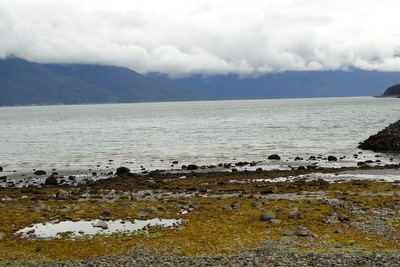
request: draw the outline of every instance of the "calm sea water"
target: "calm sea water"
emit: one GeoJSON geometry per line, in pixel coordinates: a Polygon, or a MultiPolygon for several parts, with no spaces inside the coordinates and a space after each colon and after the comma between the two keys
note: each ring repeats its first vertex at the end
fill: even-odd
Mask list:
{"type": "Polygon", "coordinates": [[[200,164],[214,164],[222,162],[265,160],[268,155],[277,153],[283,157],[322,155],[351,155],[358,152],[357,144],[378,131],[400,118],[400,100],[389,98],[356,97],[352,98],[329,98],[221,101],[118,104],[96,105],[48,106],[20,107],[0,107],[0,165],[8,169],[23,170],[30,170],[34,168],[77,168],[108,164],[111,159],[115,165],[166,167],[174,160],[179,160],[179,164],[195,163],[200,164]]]}

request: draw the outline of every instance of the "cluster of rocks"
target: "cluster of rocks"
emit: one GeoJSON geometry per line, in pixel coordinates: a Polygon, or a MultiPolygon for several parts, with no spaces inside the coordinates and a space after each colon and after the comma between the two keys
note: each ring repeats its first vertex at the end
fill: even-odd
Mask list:
{"type": "Polygon", "coordinates": [[[358,148],[368,150],[383,152],[400,152],[400,120],[391,124],[386,128],[371,136],[367,139],[359,144],[358,148]]]}

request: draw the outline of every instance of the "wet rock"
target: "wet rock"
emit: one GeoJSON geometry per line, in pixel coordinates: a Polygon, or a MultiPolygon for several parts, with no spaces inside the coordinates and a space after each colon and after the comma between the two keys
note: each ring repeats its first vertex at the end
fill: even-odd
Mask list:
{"type": "Polygon", "coordinates": [[[272,219],[276,219],[276,214],[273,212],[265,212],[267,213],[262,213],[260,216],[260,220],[262,221],[266,221],[270,222],[272,219]]]}
{"type": "Polygon", "coordinates": [[[171,162],[173,163],[172,164],[176,165],[177,163],[178,165],[179,161],[175,160],[171,162]]]}
{"type": "Polygon", "coordinates": [[[120,166],[122,167],[117,168],[116,173],[117,176],[119,176],[130,172],[130,169],[126,167],[120,166]]]}
{"type": "Polygon", "coordinates": [[[53,175],[52,175],[48,177],[47,177],[45,181],[45,185],[54,185],[52,186],[58,185],[57,177],[53,175]]]}
{"type": "Polygon", "coordinates": [[[329,156],[328,156],[327,160],[330,161],[337,161],[337,157],[331,155],[329,156]]]}
{"type": "Polygon", "coordinates": [[[281,160],[281,157],[277,154],[271,154],[273,155],[269,155],[268,158],[270,160],[281,160]]]}
{"type": "Polygon", "coordinates": [[[3,170],[3,167],[1,165],[0,167],[0,172],[4,171],[3,170]]]}
{"type": "Polygon", "coordinates": [[[34,173],[34,175],[46,175],[46,172],[43,170],[36,170],[34,173]]]}
{"type": "Polygon", "coordinates": [[[188,170],[197,170],[199,167],[197,165],[193,164],[189,164],[186,168],[188,170]]]}
{"type": "Polygon", "coordinates": [[[108,227],[107,223],[103,221],[100,221],[96,223],[92,226],[95,227],[104,229],[108,229],[108,227]]]}
{"type": "Polygon", "coordinates": [[[69,197],[69,193],[66,191],[64,190],[60,190],[56,192],[56,199],[59,200],[67,200],[69,197]]]}

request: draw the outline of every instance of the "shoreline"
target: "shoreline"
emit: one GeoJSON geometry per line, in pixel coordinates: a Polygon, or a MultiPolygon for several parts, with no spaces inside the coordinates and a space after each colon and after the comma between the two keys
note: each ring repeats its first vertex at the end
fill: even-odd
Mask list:
{"type": "Polygon", "coordinates": [[[387,165],[400,164],[400,159],[397,154],[378,153],[374,153],[366,155],[361,151],[356,154],[343,156],[324,155],[310,156],[308,158],[298,157],[281,157],[277,154],[269,155],[270,158],[258,161],[243,161],[233,160],[229,162],[204,165],[173,160],[163,163],[164,168],[155,167],[151,164],[150,166],[136,166],[133,162],[129,162],[119,165],[114,160],[110,160],[105,164],[99,164],[82,166],[78,168],[74,167],[70,168],[58,168],[54,166],[45,168],[21,169],[22,170],[11,169],[6,165],[0,170],[0,188],[20,188],[30,186],[43,186],[47,177],[52,175],[56,177],[60,185],[72,185],[76,186],[95,181],[114,177],[117,173],[118,167],[128,168],[130,173],[137,175],[148,175],[154,173],[178,174],[205,173],[244,172],[281,170],[281,171],[310,170],[316,171],[326,169],[356,168],[363,167],[381,167],[387,165]]]}

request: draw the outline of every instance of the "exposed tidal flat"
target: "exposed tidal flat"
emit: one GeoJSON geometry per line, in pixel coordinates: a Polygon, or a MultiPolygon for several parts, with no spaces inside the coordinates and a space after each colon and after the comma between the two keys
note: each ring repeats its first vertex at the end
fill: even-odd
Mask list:
{"type": "MultiPolygon", "coordinates": [[[[320,266],[398,266],[400,257],[400,188],[399,157],[395,154],[361,151],[356,148],[358,143],[398,118],[391,112],[399,108],[389,101],[364,98],[349,99],[332,99],[273,101],[246,101],[240,104],[232,102],[192,103],[174,114],[181,121],[180,115],[191,110],[191,120],[186,120],[180,127],[160,130],[159,125],[168,124],[169,119],[161,115],[172,108],[161,103],[161,112],[151,113],[150,109],[140,115],[154,114],[153,129],[145,132],[133,146],[130,139],[122,139],[125,125],[136,135],[144,124],[136,129],[129,121],[139,122],[133,115],[141,110],[129,105],[115,105],[118,111],[129,109],[129,116],[122,114],[116,125],[96,122],[90,126],[90,120],[83,120],[74,127],[93,148],[73,140],[80,137],[62,127],[62,123],[77,121],[65,117],[57,124],[57,116],[53,116],[54,124],[46,128],[46,124],[28,124],[33,136],[25,129],[32,148],[26,148],[27,154],[35,159],[29,161],[21,152],[26,144],[16,142],[11,135],[1,132],[8,144],[1,159],[0,202],[0,265],[51,266],[320,266]],[[70,149],[79,145],[97,159],[79,155],[75,164],[70,149]],[[231,116],[238,105],[245,116],[231,116]],[[68,136],[67,142],[56,142],[53,138],[54,133],[59,138],[68,136]],[[195,116],[199,112],[206,112],[208,121],[195,116]],[[95,151],[102,148],[110,154],[98,156],[95,151]],[[168,156],[164,154],[173,148],[179,151],[168,156]],[[145,149],[156,145],[160,153],[145,149]],[[107,140],[119,139],[114,148],[107,140]],[[57,153],[51,155],[53,145],[58,145],[57,153]],[[187,133],[191,142],[181,142],[187,133]],[[154,144],[152,133],[161,141],[154,144]],[[22,160],[23,164],[12,163],[13,159],[22,160]],[[255,119],[246,120],[252,114],[258,114],[255,119]],[[103,138],[114,133],[117,137],[103,138]],[[218,110],[216,117],[208,116],[218,110]],[[10,148],[11,143],[15,148],[14,153],[10,148]],[[387,116],[379,119],[385,111],[387,116]],[[38,137],[44,136],[48,143],[38,137]],[[275,112],[269,113],[272,106],[275,112]],[[245,133],[240,131],[247,126],[245,133]]],[[[90,116],[94,120],[97,115],[85,107],[90,116]]]]}

